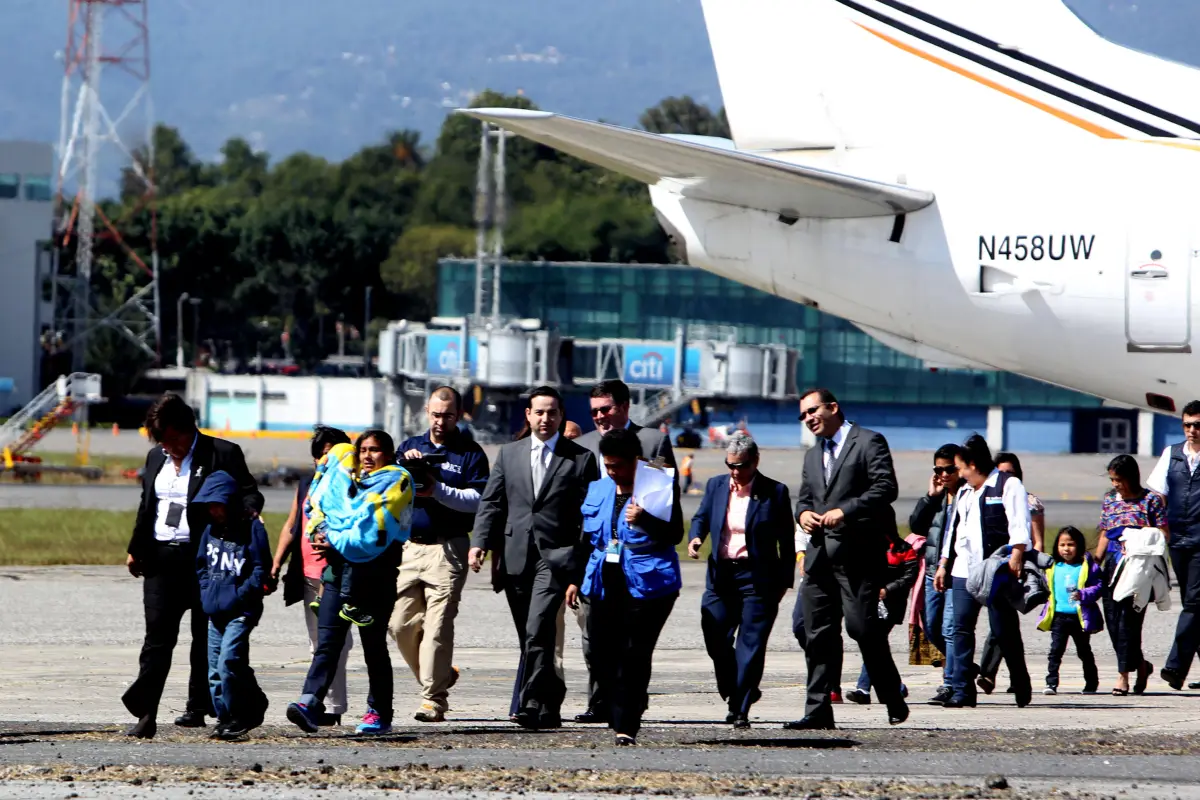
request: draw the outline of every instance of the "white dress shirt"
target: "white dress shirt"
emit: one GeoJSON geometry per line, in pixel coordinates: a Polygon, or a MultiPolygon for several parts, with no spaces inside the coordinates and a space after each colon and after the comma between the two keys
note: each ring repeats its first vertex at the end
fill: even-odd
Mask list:
{"type": "Polygon", "coordinates": [[[181,463],[180,467],[177,471],[172,458],[168,453],[164,463],[154,481],[154,487],[157,500],[157,511],[154,531],[155,539],[162,542],[180,541],[187,542],[190,538],[190,529],[187,517],[188,492],[192,469],[192,460],[197,438],[193,440],[190,450],[181,463]],[[179,527],[168,526],[167,519],[171,503],[181,505],[184,510],[180,517],[179,527]]]}
{"type": "MultiPolygon", "coordinates": [[[[953,537],[945,537],[941,554],[943,558],[949,558],[951,539],[955,544],[956,555],[951,574],[954,578],[967,578],[971,567],[981,562],[992,554],[983,552],[982,516],[980,506],[980,500],[985,488],[994,487],[999,479],[999,471],[995,469],[977,490],[966,484],[959,490],[955,500],[957,534],[953,537]]],[[[1001,500],[1007,516],[1009,528],[1009,545],[1025,544],[1027,550],[1031,545],[1030,522],[1027,491],[1019,479],[1012,475],[1006,482],[1001,500]]]]}
{"type": "Polygon", "coordinates": [[[530,465],[534,481],[534,491],[536,495],[541,489],[540,483],[537,479],[538,473],[534,466],[540,458],[542,481],[548,472],[551,456],[561,434],[556,433],[543,443],[535,435],[531,435],[530,465]]]}
{"type": "MultiPolygon", "coordinates": [[[[1148,488],[1166,497],[1169,490],[1167,478],[1171,457],[1171,446],[1167,446],[1163,451],[1150,476],[1145,483],[1148,488]]],[[[1187,461],[1189,472],[1194,473],[1200,461],[1200,453],[1191,452],[1186,442],[1183,448],[1183,453],[1187,461]]]]}

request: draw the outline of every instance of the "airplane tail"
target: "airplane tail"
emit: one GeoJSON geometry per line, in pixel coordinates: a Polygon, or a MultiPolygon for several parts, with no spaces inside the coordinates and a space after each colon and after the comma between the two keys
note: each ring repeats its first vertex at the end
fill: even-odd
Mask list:
{"type": "Polygon", "coordinates": [[[942,144],[951,139],[1051,140],[1069,136],[1109,139],[1200,139],[1200,71],[1116,45],[1101,38],[1058,0],[758,0],[703,0],[704,14],[734,140],[742,150],[785,150],[942,144]]]}

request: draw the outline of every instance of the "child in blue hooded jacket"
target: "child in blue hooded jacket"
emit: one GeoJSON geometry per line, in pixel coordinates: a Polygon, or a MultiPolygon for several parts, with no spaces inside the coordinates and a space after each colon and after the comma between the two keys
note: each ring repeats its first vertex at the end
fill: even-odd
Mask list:
{"type": "Polygon", "coordinates": [[[236,739],[262,724],[268,703],[249,664],[249,634],[261,617],[272,563],[272,556],[266,530],[260,519],[248,517],[240,498],[235,479],[223,470],[208,476],[192,503],[207,506],[208,523],[199,541],[197,561],[202,607],[209,619],[208,640],[210,689],[218,723],[214,736],[221,739],[236,739]]]}

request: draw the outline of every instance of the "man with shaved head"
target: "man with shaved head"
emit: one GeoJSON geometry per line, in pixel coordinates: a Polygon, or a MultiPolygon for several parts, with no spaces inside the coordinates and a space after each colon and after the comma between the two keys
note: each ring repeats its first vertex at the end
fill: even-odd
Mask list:
{"type": "Polygon", "coordinates": [[[415,459],[434,454],[446,459],[429,470],[432,482],[416,495],[410,539],[405,543],[397,587],[397,601],[388,626],[403,656],[421,686],[422,702],[413,717],[420,722],[439,722],[445,720],[449,690],[458,680],[458,670],[453,664],[454,623],[466,578],[469,540],[481,494],[489,476],[489,462],[481,447],[459,431],[457,424],[463,410],[460,392],[447,385],[435,389],[424,406],[430,427],[426,433],[406,440],[398,449],[399,459],[415,459]]]}

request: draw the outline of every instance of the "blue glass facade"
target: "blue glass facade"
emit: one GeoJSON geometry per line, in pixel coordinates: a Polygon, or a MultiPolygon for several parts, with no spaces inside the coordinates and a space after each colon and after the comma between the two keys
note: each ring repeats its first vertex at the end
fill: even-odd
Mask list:
{"type": "MultiPolygon", "coordinates": [[[[583,338],[672,339],[679,324],[716,326],[747,344],[782,343],[801,351],[797,380],[799,386],[828,386],[845,405],[889,404],[973,407],[996,405],[1059,409],[1100,407],[1100,399],[1011,374],[968,370],[932,371],[917,360],[889,348],[842,320],[692,267],[676,265],[513,263],[503,265],[501,314],[540,319],[563,334],[583,338]]],[[[475,262],[448,258],[439,266],[438,313],[444,316],[461,316],[473,312],[475,262]]],[[[1053,425],[1058,418],[1031,419],[1025,431],[1031,438],[1048,432],[1039,422],[1053,425]]]]}

